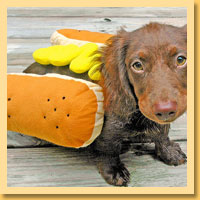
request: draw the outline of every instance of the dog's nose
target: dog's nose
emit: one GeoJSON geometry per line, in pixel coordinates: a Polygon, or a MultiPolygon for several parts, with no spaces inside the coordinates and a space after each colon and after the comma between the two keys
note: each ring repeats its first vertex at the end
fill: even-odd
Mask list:
{"type": "Polygon", "coordinates": [[[154,105],[154,112],[156,116],[159,120],[166,121],[171,121],[174,117],[176,115],[177,109],[177,103],[174,101],[169,101],[167,102],[159,102],[154,105]]]}

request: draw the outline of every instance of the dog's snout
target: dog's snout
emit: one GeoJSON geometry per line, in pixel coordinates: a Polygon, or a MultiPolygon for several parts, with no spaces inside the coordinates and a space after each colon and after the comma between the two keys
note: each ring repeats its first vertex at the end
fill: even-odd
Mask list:
{"type": "Polygon", "coordinates": [[[177,103],[174,101],[170,101],[166,102],[159,102],[154,105],[154,112],[156,116],[159,120],[165,121],[169,121],[173,120],[174,116],[175,117],[177,110],[177,103]]]}

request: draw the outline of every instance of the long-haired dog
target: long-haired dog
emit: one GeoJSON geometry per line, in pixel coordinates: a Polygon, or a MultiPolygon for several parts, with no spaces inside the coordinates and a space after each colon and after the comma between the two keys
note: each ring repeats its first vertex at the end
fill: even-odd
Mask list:
{"type": "MultiPolygon", "coordinates": [[[[119,31],[117,35],[108,40],[106,46],[102,51],[102,64],[101,68],[102,78],[99,84],[104,88],[105,106],[105,120],[102,132],[92,145],[92,147],[97,157],[97,165],[101,174],[108,183],[117,186],[126,186],[129,181],[130,174],[120,159],[120,154],[127,151],[131,142],[138,140],[138,134],[142,138],[155,143],[155,152],[158,157],[166,163],[170,165],[179,165],[186,162],[186,156],[182,151],[179,145],[169,139],[168,134],[170,126],[169,123],[173,121],[186,111],[187,93],[187,27],[178,27],[156,23],[151,23],[139,29],[132,32],[127,32],[124,30],[119,31]]],[[[68,71],[62,68],[54,70],[52,65],[48,70],[43,66],[34,64],[24,71],[26,73],[32,73],[43,74],[53,72],[64,74],[69,74],[68,71]]]]}

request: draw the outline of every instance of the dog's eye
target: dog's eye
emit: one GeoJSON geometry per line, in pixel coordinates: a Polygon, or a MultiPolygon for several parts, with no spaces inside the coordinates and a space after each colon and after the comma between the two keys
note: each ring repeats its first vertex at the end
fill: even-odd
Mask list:
{"type": "Polygon", "coordinates": [[[186,58],[183,56],[178,56],[177,59],[176,64],[179,66],[181,66],[185,64],[186,62],[186,58]]]}
{"type": "Polygon", "coordinates": [[[143,66],[141,62],[137,61],[135,62],[131,65],[136,71],[142,71],[143,70],[143,66]]]}

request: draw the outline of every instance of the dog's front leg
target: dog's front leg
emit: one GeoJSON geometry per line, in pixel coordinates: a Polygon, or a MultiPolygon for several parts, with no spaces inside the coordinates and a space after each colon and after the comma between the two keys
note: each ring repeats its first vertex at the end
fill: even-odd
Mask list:
{"type": "Polygon", "coordinates": [[[129,182],[130,176],[129,172],[121,161],[119,157],[120,156],[104,154],[106,155],[99,155],[97,159],[97,166],[100,173],[107,183],[117,186],[127,186],[127,185],[129,182]]]}
{"type": "Polygon", "coordinates": [[[105,120],[104,126],[101,134],[95,141],[93,145],[94,145],[94,149],[96,153],[97,158],[96,158],[98,170],[107,183],[117,186],[125,186],[129,183],[129,179],[130,175],[128,171],[120,159],[119,155],[127,150],[129,145],[127,142],[127,135],[126,131],[123,130],[123,123],[117,120],[113,120],[113,118],[109,116],[109,120],[105,120]],[[125,148],[124,146],[125,143],[125,148]]]}
{"type": "Polygon", "coordinates": [[[169,127],[168,129],[166,124],[165,126],[164,124],[162,132],[158,134],[158,136],[154,138],[155,146],[155,151],[157,156],[167,164],[170,165],[176,165],[174,166],[180,165],[186,162],[187,161],[187,157],[183,151],[181,149],[178,143],[174,143],[176,142],[170,140],[168,136],[169,127]]]}

